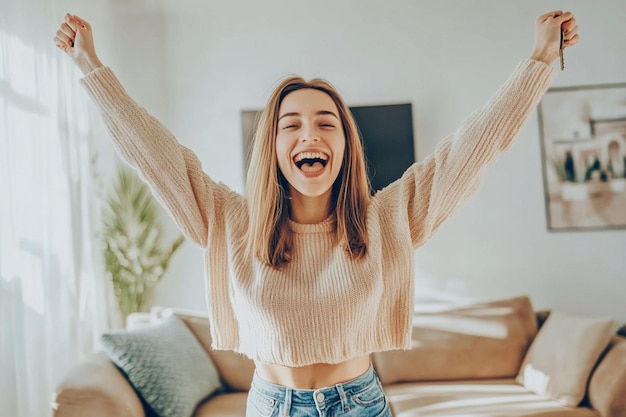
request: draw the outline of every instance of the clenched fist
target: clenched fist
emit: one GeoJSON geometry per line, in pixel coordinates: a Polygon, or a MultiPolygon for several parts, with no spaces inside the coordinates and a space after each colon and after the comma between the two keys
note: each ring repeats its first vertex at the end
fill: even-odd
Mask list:
{"type": "Polygon", "coordinates": [[[554,11],[545,14],[538,17],[535,26],[535,41],[532,53],[531,58],[542,61],[550,65],[559,56],[561,29],[564,31],[564,43],[563,47],[566,48],[574,45],[579,41],[578,30],[578,26],[576,20],[571,12],[554,11]]]}
{"type": "Polygon", "coordinates": [[[65,20],[61,25],[54,38],[55,45],[66,53],[81,70],[84,75],[96,68],[103,66],[96,55],[91,27],[88,22],[76,16],[69,14],[65,14],[65,20]]]}

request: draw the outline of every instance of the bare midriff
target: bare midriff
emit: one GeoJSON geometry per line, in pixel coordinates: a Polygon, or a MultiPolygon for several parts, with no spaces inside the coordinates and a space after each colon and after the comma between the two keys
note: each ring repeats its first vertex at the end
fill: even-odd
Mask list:
{"type": "Polygon", "coordinates": [[[266,381],[274,384],[297,389],[315,389],[327,387],[346,382],[356,378],[362,375],[369,369],[370,363],[369,355],[357,357],[335,364],[327,364],[323,363],[315,364],[299,367],[291,367],[273,364],[256,363],[256,371],[259,377],[266,381]]]}

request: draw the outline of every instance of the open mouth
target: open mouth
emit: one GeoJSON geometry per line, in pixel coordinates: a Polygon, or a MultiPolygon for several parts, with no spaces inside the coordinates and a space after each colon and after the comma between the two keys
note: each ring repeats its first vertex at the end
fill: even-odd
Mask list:
{"type": "Polygon", "coordinates": [[[327,164],[329,159],[328,155],[321,152],[301,152],[295,156],[293,160],[296,166],[302,171],[307,173],[311,173],[318,172],[324,169],[327,164]]]}

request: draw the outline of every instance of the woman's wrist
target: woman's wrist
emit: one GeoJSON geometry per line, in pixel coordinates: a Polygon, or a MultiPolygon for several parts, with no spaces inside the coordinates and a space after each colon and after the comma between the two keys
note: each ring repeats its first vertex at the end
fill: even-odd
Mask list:
{"type": "Polygon", "coordinates": [[[551,65],[558,56],[559,55],[552,52],[539,51],[533,50],[529,58],[546,63],[547,65],[551,65]]]}
{"type": "Polygon", "coordinates": [[[86,75],[95,69],[99,68],[104,66],[97,56],[88,56],[78,57],[76,60],[76,64],[82,72],[84,76],[86,75]]]}

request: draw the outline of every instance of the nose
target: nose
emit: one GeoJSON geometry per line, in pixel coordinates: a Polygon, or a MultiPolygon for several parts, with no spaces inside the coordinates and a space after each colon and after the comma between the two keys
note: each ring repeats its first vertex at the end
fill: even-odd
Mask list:
{"type": "Polygon", "coordinates": [[[306,128],[301,130],[300,141],[303,142],[318,142],[320,139],[318,134],[311,129],[310,128],[306,128]]]}

